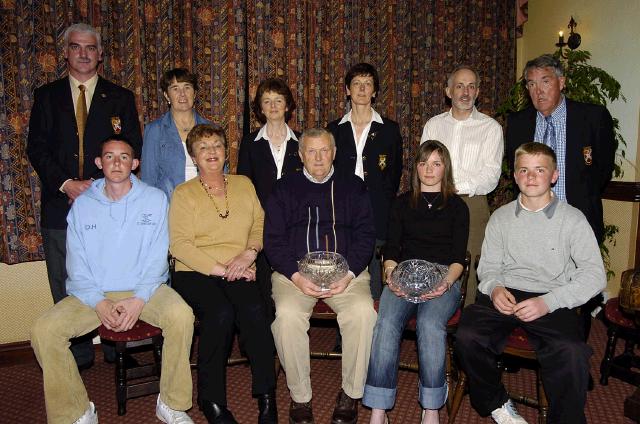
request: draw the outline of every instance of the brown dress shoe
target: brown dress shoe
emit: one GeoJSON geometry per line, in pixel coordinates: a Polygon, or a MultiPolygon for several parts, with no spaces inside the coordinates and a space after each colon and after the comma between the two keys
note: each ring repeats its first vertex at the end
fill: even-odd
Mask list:
{"type": "Polygon", "coordinates": [[[290,405],[289,416],[289,424],[313,424],[314,422],[312,410],[312,406],[311,401],[303,403],[298,403],[292,400],[290,405]]]}
{"type": "Polygon", "coordinates": [[[338,395],[336,406],[333,412],[331,424],[353,424],[357,423],[358,413],[358,400],[351,398],[341,389],[338,395]]]}

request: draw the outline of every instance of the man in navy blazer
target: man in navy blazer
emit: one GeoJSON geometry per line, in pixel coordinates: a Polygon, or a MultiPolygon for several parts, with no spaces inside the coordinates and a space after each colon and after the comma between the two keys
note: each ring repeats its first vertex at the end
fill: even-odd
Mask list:
{"type": "MultiPolygon", "coordinates": [[[[604,106],[573,101],[566,98],[562,93],[565,83],[564,71],[561,62],[552,56],[547,54],[528,61],[524,69],[523,75],[532,103],[527,109],[508,115],[506,134],[506,153],[512,170],[516,150],[520,145],[532,141],[540,142],[552,147],[557,157],[559,177],[553,189],[554,195],[578,209],[585,215],[599,243],[603,242],[604,232],[602,194],[611,178],[614,165],[616,146],[612,118],[609,112],[604,106]]],[[[602,301],[602,296],[598,295],[582,306],[584,338],[588,340],[591,324],[590,312],[602,301]]]]}
{"type": "MultiPolygon", "coordinates": [[[[93,159],[100,155],[100,143],[112,134],[120,134],[131,141],[137,157],[139,157],[142,141],[140,128],[133,93],[100,77],[96,72],[102,59],[101,35],[91,26],[81,23],[69,26],[64,33],[64,54],[67,62],[68,76],[45,85],[35,90],[33,107],[31,112],[27,145],[27,155],[41,181],[41,230],[48,276],[54,304],[66,297],[66,218],[72,202],[91,185],[92,180],[102,176],[93,159]],[[86,106],[86,123],[78,127],[77,119],[81,93],[83,92],[86,106]],[[83,130],[83,144],[79,144],[79,130],[83,130]]],[[[80,368],[91,366],[93,359],[93,349],[89,341],[80,345],[73,345],[72,350],[80,368]]]]}
{"type": "Polygon", "coordinates": [[[510,114],[507,119],[506,142],[506,153],[512,169],[515,150],[522,144],[532,141],[545,143],[554,149],[557,155],[560,174],[559,180],[554,187],[554,194],[579,210],[585,215],[599,242],[603,241],[604,226],[603,221],[602,194],[612,175],[616,146],[611,115],[604,106],[578,102],[567,99],[561,92],[565,85],[562,63],[551,55],[543,55],[526,63],[523,74],[533,105],[522,111],[510,114]]]}

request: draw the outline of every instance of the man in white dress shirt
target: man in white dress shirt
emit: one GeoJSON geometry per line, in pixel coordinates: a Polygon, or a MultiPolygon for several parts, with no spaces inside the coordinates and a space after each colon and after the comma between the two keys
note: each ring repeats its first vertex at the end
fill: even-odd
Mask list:
{"type": "MultiPolygon", "coordinates": [[[[467,205],[470,213],[470,230],[468,248],[472,258],[480,253],[486,225],[489,218],[489,210],[486,195],[496,188],[500,175],[504,147],[502,128],[498,122],[477,110],[475,104],[479,91],[480,78],[476,71],[467,66],[463,65],[455,68],[448,78],[445,92],[452,105],[451,109],[428,120],[424,127],[421,143],[427,140],[438,140],[448,148],[452,161],[453,173],[456,189],[467,205]]],[[[474,267],[472,265],[470,282],[467,291],[467,303],[474,303],[477,284],[474,267]]]]}

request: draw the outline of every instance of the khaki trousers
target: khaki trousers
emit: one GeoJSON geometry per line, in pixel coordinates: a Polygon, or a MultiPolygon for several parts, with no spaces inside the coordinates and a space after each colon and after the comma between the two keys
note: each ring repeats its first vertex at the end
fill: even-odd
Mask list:
{"type": "Polygon", "coordinates": [[[471,255],[470,272],[466,294],[465,305],[473,304],[475,301],[478,283],[474,263],[476,256],[480,254],[485,233],[485,229],[489,219],[489,209],[486,195],[478,195],[470,197],[463,194],[462,198],[468,207],[470,219],[469,226],[469,235],[467,249],[471,255]]]}
{"type": "MultiPolygon", "coordinates": [[[[94,309],[84,304],[74,296],[67,296],[37,319],[32,330],[31,344],[43,372],[45,400],[48,422],[52,424],[69,424],[81,417],[89,406],[89,399],[76,364],[69,347],[69,339],[89,333],[98,327],[101,323],[94,309]]],[[[191,408],[192,392],[192,382],[189,361],[189,355],[192,338],[194,317],[191,309],[174,290],[162,283],[145,305],[140,316],[142,320],[163,330],[164,343],[162,357],[160,392],[163,401],[171,408],[177,410],[186,410],[191,408]]],[[[132,296],[133,292],[111,292],[106,294],[107,298],[117,300],[132,296]]]]}
{"type": "MultiPolygon", "coordinates": [[[[291,397],[296,403],[308,402],[313,397],[310,380],[309,319],[317,299],[304,294],[288,279],[275,271],[272,276],[272,296],[275,302],[276,316],[271,326],[279,358],[286,374],[287,383],[291,397]]],[[[369,273],[364,271],[352,280],[343,293],[322,300],[337,313],[337,319],[342,337],[342,388],[350,398],[362,398],[369,360],[373,330],[377,316],[374,308],[369,286],[369,273]]]]}

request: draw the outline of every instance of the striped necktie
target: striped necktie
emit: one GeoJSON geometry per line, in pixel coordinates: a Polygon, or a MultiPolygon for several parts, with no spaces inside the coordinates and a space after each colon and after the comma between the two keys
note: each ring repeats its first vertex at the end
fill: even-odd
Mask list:
{"type": "Polygon", "coordinates": [[[86,88],[83,84],[78,86],[80,92],[78,96],[76,108],[76,120],[78,132],[78,137],[79,141],[78,150],[79,179],[83,180],[84,156],[84,136],[87,117],[87,107],[85,94],[86,88]]]}
{"type": "Polygon", "coordinates": [[[546,125],[544,136],[544,143],[557,153],[557,147],[555,127],[554,128],[552,117],[550,114],[549,116],[545,117],[546,125]]]}

